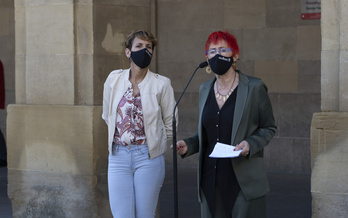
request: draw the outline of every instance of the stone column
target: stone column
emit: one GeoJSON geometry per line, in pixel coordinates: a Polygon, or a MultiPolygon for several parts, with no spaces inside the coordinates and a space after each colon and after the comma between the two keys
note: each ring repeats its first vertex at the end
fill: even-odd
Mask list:
{"type": "Polygon", "coordinates": [[[108,199],[107,184],[107,128],[101,117],[101,110],[103,84],[108,74],[114,69],[128,67],[128,61],[125,57],[123,43],[126,36],[130,31],[141,28],[154,31],[156,26],[150,24],[156,19],[150,14],[154,14],[154,1],[94,0],[15,0],[16,64],[16,104],[8,106],[7,128],[8,158],[8,193],[12,203],[14,217],[111,217],[108,199]]]}
{"type": "Polygon", "coordinates": [[[331,217],[348,217],[348,173],[347,169],[348,161],[348,78],[348,11],[348,3],[344,0],[321,0],[322,7],[321,22],[322,43],[321,68],[321,90],[322,100],[321,105],[322,113],[314,113],[311,128],[311,151],[312,173],[311,185],[312,199],[312,218],[331,217]]]}

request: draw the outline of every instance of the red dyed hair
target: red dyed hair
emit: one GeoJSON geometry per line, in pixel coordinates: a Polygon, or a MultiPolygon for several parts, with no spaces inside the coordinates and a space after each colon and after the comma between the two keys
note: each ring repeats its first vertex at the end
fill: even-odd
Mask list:
{"type": "Polygon", "coordinates": [[[239,48],[235,36],[231,34],[226,31],[218,31],[210,34],[206,42],[205,49],[207,52],[211,43],[216,44],[221,41],[223,40],[227,42],[228,46],[233,50],[233,57],[235,54],[239,54],[239,48]]]}

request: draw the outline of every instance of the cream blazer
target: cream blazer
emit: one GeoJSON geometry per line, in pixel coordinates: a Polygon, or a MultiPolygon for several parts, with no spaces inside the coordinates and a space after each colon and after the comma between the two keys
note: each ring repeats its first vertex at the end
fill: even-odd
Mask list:
{"type": "MultiPolygon", "coordinates": [[[[168,138],[172,137],[172,121],[175,104],[174,94],[170,79],[166,77],[153,73],[149,69],[143,81],[138,86],[140,90],[146,140],[148,146],[150,159],[152,159],[164,153],[167,149],[167,142],[168,138]]],[[[130,69],[118,69],[120,70],[115,70],[110,73],[104,84],[103,99],[103,110],[102,117],[108,126],[108,147],[110,154],[112,150],[112,146],[115,130],[117,108],[120,101],[127,89],[133,86],[129,80],[129,75],[130,69]]],[[[176,111],[175,115],[178,125],[178,112],[176,111]]]]}

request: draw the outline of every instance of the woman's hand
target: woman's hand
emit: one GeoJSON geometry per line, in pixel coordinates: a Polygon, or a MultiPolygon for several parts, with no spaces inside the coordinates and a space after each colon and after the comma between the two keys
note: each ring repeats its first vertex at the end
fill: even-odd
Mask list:
{"type": "MultiPolygon", "coordinates": [[[[186,145],[185,141],[181,140],[177,142],[177,154],[179,155],[183,155],[187,153],[187,143],[186,145]]],[[[171,145],[170,148],[173,149],[173,145],[171,145]]]]}
{"type": "Polygon", "coordinates": [[[244,140],[245,141],[240,142],[242,143],[237,144],[235,149],[234,149],[235,151],[242,150],[239,156],[247,156],[249,154],[250,150],[250,146],[248,142],[244,140]]]}

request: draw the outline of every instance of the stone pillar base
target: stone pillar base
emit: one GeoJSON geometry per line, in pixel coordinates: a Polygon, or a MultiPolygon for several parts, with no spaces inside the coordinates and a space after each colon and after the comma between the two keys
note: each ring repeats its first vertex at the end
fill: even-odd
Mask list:
{"type": "Polygon", "coordinates": [[[312,201],[312,218],[320,218],[333,217],[337,218],[342,217],[347,217],[348,213],[348,172],[347,168],[348,164],[348,113],[344,112],[322,112],[322,113],[314,113],[311,128],[311,149],[312,171],[311,185],[312,201]]]}
{"type": "Polygon", "coordinates": [[[7,130],[8,156],[8,194],[12,204],[14,217],[112,217],[109,206],[107,184],[107,126],[101,118],[102,107],[92,106],[67,106],[45,105],[8,105],[7,130]]]}

